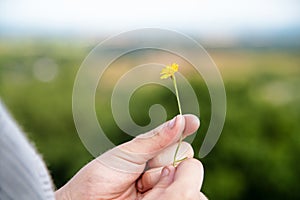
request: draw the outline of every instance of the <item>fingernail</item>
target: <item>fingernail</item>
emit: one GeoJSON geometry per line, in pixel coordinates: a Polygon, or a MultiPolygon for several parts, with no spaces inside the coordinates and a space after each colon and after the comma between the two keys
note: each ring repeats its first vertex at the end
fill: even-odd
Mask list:
{"type": "Polygon", "coordinates": [[[167,126],[171,129],[174,127],[177,117],[178,116],[175,117],[171,120],[169,121],[167,126]]]}
{"type": "Polygon", "coordinates": [[[138,180],[137,184],[137,188],[140,192],[141,191],[143,190],[143,186],[140,180],[139,182],[138,180]]]}
{"type": "Polygon", "coordinates": [[[170,170],[166,167],[164,167],[161,174],[163,176],[161,177],[168,176],[170,172],[170,170]]]}

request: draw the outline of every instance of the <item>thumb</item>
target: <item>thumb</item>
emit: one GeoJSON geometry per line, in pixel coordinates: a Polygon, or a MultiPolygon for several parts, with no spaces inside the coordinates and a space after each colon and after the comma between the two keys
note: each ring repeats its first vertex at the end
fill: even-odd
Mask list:
{"type": "Polygon", "coordinates": [[[146,133],[138,136],[132,140],[121,145],[101,155],[98,159],[100,161],[104,164],[110,167],[120,171],[132,173],[140,173],[144,170],[146,162],[159,154],[162,150],[178,141],[182,132],[184,136],[186,136],[194,132],[198,129],[199,125],[199,120],[196,116],[192,115],[178,115],[171,120],[161,125],[153,130],[146,133]]]}
{"type": "Polygon", "coordinates": [[[128,153],[134,154],[135,158],[135,162],[141,163],[142,164],[146,162],[160,153],[164,149],[177,141],[182,133],[184,129],[185,124],[185,120],[182,115],[178,115],[171,120],[148,132],[144,134],[138,136],[132,140],[119,146],[119,149],[128,153]]]}

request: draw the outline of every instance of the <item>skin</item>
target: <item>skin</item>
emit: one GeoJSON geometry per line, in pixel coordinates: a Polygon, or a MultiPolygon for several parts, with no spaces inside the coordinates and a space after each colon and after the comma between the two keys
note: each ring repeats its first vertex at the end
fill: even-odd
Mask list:
{"type": "Polygon", "coordinates": [[[190,144],[183,142],[178,153],[178,159],[188,157],[176,167],[171,165],[176,147],[181,133],[185,137],[195,132],[198,128],[200,124],[199,119],[193,115],[178,115],[173,119],[165,123],[153,130],[138,136],[132,140],[114,148],[108,151],[92,161],[85,166],[64,186],[58,190],[55,194],[57,200],[146,200],[174,199],[187,200],[203,200],[207,199],[200,191],[204,173],[202,164],[197,160],[192,158],[194,153],[190,144]]]}

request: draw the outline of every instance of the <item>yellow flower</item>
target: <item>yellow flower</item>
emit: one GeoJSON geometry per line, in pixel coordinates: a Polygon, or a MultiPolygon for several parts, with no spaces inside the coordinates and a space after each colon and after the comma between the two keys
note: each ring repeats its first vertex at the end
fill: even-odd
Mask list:
{"type": "Polygon", "coordinates": [[[174,73],[178,71],[178,65],[177,63],[173,63],[171,66],[167,66],[164,68],[162,70],[160,74],[162,76],[159,78],[163,79],[166,79],[170,77],[172,78],[174,75],[174,73]]]}
{"type": "MultiPolygon", "coordinates": [[[[172,80],[174,85],[176,95],[178,106],[179,113],[182,115],[181,105],[180,102],[177,85],[176,78],[174,74],[178,71],[178,64],[174,63],[170,66],[166,66],[166,67],[162,69],[161,74],[160,72],[161,77],[159,78],[164,79],[171,77],[172,80]]],[[[179,140],[179,142],[175,151],[173,162],[173,166],[176,166],[178,162],[183,161],[181,160],[177,160],[177,156],[180,146],[182,142],[183,138],[182,133],[179,140]]]]}

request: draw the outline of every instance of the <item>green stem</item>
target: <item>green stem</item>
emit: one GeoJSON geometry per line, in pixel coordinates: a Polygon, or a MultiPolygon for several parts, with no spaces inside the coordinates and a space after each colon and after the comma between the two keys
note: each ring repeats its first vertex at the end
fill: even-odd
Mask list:
{"type": "MultiPolygon", "coordinates": [[[[176,95],[178,106],[179,112],[181,116],[182,114],[181,106],[180,102],[178,90],[176,80],[176,78],[174,74],[171,78],[172,78],[176,94],[176,95]]],[[[177,162],[176,159],[179,149],[183,139],[183,135],[181,133],[179,142],[175,151],[173,162],[173,166],[175,166],[177,162]]]]}
{"type": "Polygon", "coordinates": [[[172,78],[176,94],[177,101],[179,112],[182,116],[181,104],[180,102],[179,95],[177,85],[176,78],[174,74],[172,77],[172,78]]]}

